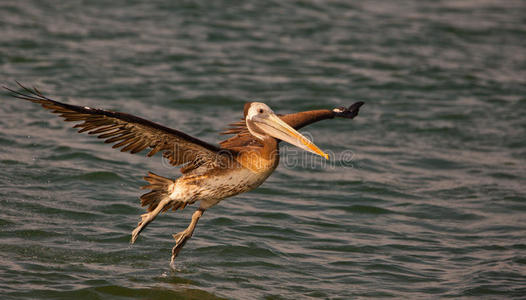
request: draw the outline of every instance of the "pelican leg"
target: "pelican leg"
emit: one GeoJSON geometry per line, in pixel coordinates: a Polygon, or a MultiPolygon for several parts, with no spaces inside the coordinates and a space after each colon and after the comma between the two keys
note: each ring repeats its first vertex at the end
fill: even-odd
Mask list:
{"type": "Polygon", "coordinates": [[[176,244],[172,250],[171,265],[173,266],[174,261],[177,256],[190,237],[191,238],[195,228],[199,219],[204,213],[205,209],[199,207],[192,216],[192,219],[188,227],[184,230],[178,233],[173,235],[174,239],[176,240],[176,244]]]}
{"type": "Polygon", "coordinates": [[[157,206],[154,210],[145,214],[141,215],[141,221],[139,222],[137,227],[133,230],[132,235],[131,242],[129,243],[133,244],[136,240],[143,229],[151,222],[155,219],[158,214],[162,211],[164,207],[172,201],[170,198],[166,198],[162,200],[161,200],[157,206]]]}

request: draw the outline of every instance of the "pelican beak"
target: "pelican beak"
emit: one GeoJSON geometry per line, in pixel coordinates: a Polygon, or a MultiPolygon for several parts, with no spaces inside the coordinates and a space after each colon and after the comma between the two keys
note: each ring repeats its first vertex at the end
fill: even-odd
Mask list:
{"type": "Polygon", "coordinates": [[[328,160],[329,156],[320,149],[313,143],[300,133],[286,123],[273,113],[269,113],[264,116],[259,116],[253,119],[254,123],[260,130],[273,137],[281,140],[296,146],[307,151],[317,154],[323,157],[328,160]]]}

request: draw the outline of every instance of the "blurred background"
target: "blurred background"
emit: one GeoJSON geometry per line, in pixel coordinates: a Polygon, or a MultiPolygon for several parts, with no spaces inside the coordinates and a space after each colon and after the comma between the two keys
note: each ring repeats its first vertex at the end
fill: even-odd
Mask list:
{"type": "MultiPolygon", "coordinates": [[[[247,299],[342,299],[366,297],[429,298],[442,296],[509,297],[526,295],[526,171],[526,2],[520,0],[362,1],[83,1],[1,0],[0,5],[0,84],[17,89],[14,79],[38,89],[58,101],[133,113],[216,144],[219,130],[241,117],[244,102],[258,100],[269,104],[278,114],[348,105],[356,101],[366,102],[356,120],[327,120],[303,129],[321,148],[335,153],[331,168],[303,153],[300,160],[314,160],[313,164],[282,164],[258,190],[225,200],[204,215],[192,239],[177,259],[176,272],[168,267],[173,234],[186,227],[194,207],[161,215],[141,236],[135,245],[129,246],[130,234],[143,211],[137,198],[147,170],[175,178],[179,171],[162,166],[161,158],[122,154],[90,136],[76,134],[70,126],[33,103],[16,100],[3,91],[0,95],[0,290],[1,298],[100,299],[116,298],[247,299]],[[338,167],[346,150],[353,153],[351,163],[338,167]]],[[[284,146],[281,152],[284,162],[293,149],[284,146]]]]}

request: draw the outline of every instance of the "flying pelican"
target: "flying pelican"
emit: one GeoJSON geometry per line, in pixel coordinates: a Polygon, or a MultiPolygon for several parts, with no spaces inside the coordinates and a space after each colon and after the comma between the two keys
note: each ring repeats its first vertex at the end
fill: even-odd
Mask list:
{"type": "Polygon", "coordinates": [[[66,121],[81,122],[75,125],[79,133],[85,132],[94,135],[124,152],[137,153],[150,148],[146,155],[150,157],[159,152],[174,166],[181,166],[180,170],[183,175],[176,179],[167,178],[150,172],[144,178],[149,184],[140,188],[152,190],[140,196],[141,206],[147,206],[147,213],[143,214],[139,223],[132,233],[131,244],[135,242],[142,230],[162,212],[184,208],[188,205],[200,201],[200,206],[193,214],[189,226],[184,230],[174,235],[175,245],[172,250],[171,265],[187,241],[191,238],[199,219],[206,210],[226,198],[254,189],[263,183],[279,164],[279,142],[284,141],[303,149],[329,159],[327,154],[296,130],[317,121],[338,117],[352,119],[357,115],[364,102],[357,102],[348,107],[307,111],[277,116],[270,107],[260,102],[249,102],[244,105],[244,117],[241,121],[230,124],[230,128],[222,133],[235,135],[221,142],[216,146],[200,140],[184,133],[129,114],[61,103],[45,96],[35,88],[29,89],[17,82],[22,89],[21,92],[5,87],[14,97],[37,103],[57,114],[66,121]]]}

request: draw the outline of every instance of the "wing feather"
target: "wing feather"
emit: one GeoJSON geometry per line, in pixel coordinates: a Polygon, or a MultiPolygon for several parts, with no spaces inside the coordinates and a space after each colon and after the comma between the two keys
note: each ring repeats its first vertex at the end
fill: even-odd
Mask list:
{"type": "MultiPolygon", "coordinates": [[[[220,141],[220,146],[225,149],[238,150],[243,147],[253,145],[257,145],[258,142],[249,132],[244,118],[240,121],[229,124],[229,128],[220,133],[226,135],[233,134],[233,136],[221,142],[220,141]]],[[[317,110],[294,113],[282,115],[278,114],[279,117],[286,123],[297,130],[312,123],[322,120],[332,118],[337,114],[334,111],[323,109],[321,110],[317,110]]]]}
{"type": "Polygon", "coordinates": [[[173,166],[184,165],[182,172],[188,172],[205,164],[216,164],[228,158],[227,151],[181,132],[130,114],[73,105],[62,103],[48,98],[35,88],[30,89],[17,82],[24,92],[19,92],[5,87],[14,97],[40,104],[53,113],[59,114],[65,121],[81,122],[72,127],[77,128],[79,133],[86,132],[91,135],[96,135],[106,143],[115,143],[111,148],[119,148],[123,152],[138,153],[150,147],[151,151],[146,155],[150,157],[161,151],[173,166]]]}

